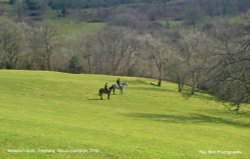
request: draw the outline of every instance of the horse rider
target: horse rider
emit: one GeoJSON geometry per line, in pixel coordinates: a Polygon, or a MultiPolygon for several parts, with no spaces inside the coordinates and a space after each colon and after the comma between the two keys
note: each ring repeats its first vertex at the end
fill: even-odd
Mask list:
{"type": "Polygon", "coordinates": [[[108,83],[107,81],[104,86],[104,90],[107,92],[109,92],[108,83]]]}
{"type": "Polygon", "coordinates": [[[121,88],[120,82],[120,78],[118,78],[116,82],[119,88],[121,88]]]}

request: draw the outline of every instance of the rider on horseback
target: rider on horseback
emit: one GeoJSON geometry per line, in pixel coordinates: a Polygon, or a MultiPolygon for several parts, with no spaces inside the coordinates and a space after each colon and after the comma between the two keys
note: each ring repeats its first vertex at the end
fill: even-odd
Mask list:
{"type": "Polygon", "coordinates": [[[110,90],[108,87],[108,83],[106,82],[104,86],[104,90],[107,92],[111,91],[110,90]]]}
{"type": "Polygon", "coordinates": [[[118,78],[116,82],[119,88],[121,88],[120,82],[120,78],[118,78]]]}

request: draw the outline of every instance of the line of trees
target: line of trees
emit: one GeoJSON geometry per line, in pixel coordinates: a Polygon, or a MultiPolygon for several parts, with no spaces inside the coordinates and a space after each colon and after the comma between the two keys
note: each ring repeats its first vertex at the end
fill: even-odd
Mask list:
{"type": "Polygon", "coordinates": [[[136,11],[142,13],[152,20],[161,19],[163,18],[180,19],[186,20],[187,25],[188,24],[196,25],[196,21],[206,16],[214,17],[217,16],[238,15],[247,11],[250,7],[250,0],[187,0],[183,1],[169,0],[106,0],[41,0],[22,0],[18,1],[12,0],[8,3],[14,4],[16,9],[19,16],[28,16],[38,20],[42,18],[45,14],[47,9],[57,10],[59,16],[65,17],[65,16],[69,15],[71,9],[78,10],[77,15],[73,12],[74,16],[78,16],[79,16],[85,20],[92,20],[106,21],[109,16],[116,15],[117,12],[122,12],[124,8],[136,11]],[[128,4],[123,7],[116,7],[123,4],[128,4]],[[87,9],[92,8],[92,11],[87,9]]]}
{"type": "Polygon", "coordinates": [[[239,15],[243,13],[248,11],[250,7],[250,1],[246,0],[212,0],[214,1],[208,0],[189,0],[185,1],[184,9],[185,9],[185,19],[187,24],[194,25],[196,24],[198,20],[202,19],[204,16],[208,16],[211,18],[218,16],[222,16],[224,17],[226,16],[239,15]]]}
{"type": "Polygon", "coordinates": [[[250,29],[249,25],[232,25],[225,23],[214,25],[201,29],[185,27],[176,32],[169,31],[162,28],[152,28],[151,23],[145,23],[142,31],[141,25],[133,25],[129,26],[123,25],[114,21],[102,29],[97,32],[79,33],[70,37],[60,37],[53,26],[45,25],[29,25],[25,23],[15,23],[9,20],[0,21],[0,69],[22,69],[43,70],[58,71],[76,73],[89,73],[132,76],[149,77],[159,79],[156,85],[161,86],[162,80],[168,80],[178,83],[178,92],[182,92],[185,85],[190,85],[190,94],[194,94],[198,90],[203,90],[211,93],[224,100],[230,101],[233,104],[227,107],[231,110],[240,111],[240,107],[241,103],[250,102],[250,29]]]}

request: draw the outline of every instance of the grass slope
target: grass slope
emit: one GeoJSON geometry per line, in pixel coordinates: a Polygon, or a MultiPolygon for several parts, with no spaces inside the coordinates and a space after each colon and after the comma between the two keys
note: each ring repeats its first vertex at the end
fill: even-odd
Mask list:
{"type": "MultiPolygon", "coordinates": [[[[176,92],[176,84],[164,82],[162,88],[154,87],[145,83],[153,82],[149,79],[121,77],[122,81],[126,80],[129,84],[123,95],[119,95],[111,96],[111,100],[99,100],[97,94],[98,88],[103,87],[104,82],[114,83],[117,77],[101,75],[77,75],[51,72],[29,71],[10,71],[0,70],[0,119],[1,123],[0,132],[0,158],[7,159],[14,159],[18,158],[29,159],[39,158],[54,159],[76,159],[89,158],[134,159],[138,158],[143,159],[163,159],[167,158],[174,159],[225,159],[233,159],[237,158],[248,159],[250,155],[249,149],[250,143],[249,125],[250,121],[249,114],[243,114],[237,115],[227,111],[224,106],[214,100],[211,96],[204,94],[198,94],[192,97],[188,98],[176,92]],[[99,149],[99,153],[90,152],[84,153],[7,153],[5,149],[99,149]],[[239,150],[244,154],[238,155],[231,155],[221,154],[207,155],[199,153],[199,150],[239,150]]],[[[244,109],[249,111],[249,105],[245,105],[244,109]]]]}
{"type": "Polygon", "coordinates": [[[97,31],[103,28],[106,24],[101,22],[92,23],[84,22],[78,22],[72,18],[73,19],[67,18],[55,18],[50,20],[49,19],[48,23],[58,28],[58,31],[60,35],[66,35],[64,36],[72,35],[74,33],[82,32],[97,31]]]}

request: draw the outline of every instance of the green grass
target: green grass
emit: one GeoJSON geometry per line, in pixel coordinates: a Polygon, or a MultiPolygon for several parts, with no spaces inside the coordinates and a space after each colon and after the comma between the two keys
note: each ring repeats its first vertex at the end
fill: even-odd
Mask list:
{"type": "Polygon", "coordinates": [[[178,29],[180,29],[183,25],[184,21],[182,20],[159,20],[158,23],[159,23],[163,26],[171,30],[172,31],[178,31],[178,29]]]}
{"type": "MultiPolygon", "coordinates": [[[[99,88],[103,86],[105,82],[114,83],[117,77],[101,75],[77,75],[53,72],[31,71],[12,71],[0,70],[0,142],[0,159],[32,159],[36,158],[57,159],[109,158],[112,159],[182,159],[239,159],[248,159],[250,155],[249,149],[250,145],[250,139],[249,127],[250,121],[249,114],[235,114],[226,110],[222,104],[215,101],[213,97],[209,95],[199,93],[189,98],[176,92],[176,84],[164,82],[162,88],[155,87],[147,84],[155,80],[127,77],[121,77],[121,81],[126,81],[130,84],[125,89],[124,95],[115,95],[111,96],[111,100],[99,100],[97,93],[99,88]],[[5,149],[99,149],[99,153],[11,153],[7,153],[5,149]],[[244,154],[238,155],[229,155],[223,154],[205,155],[198,152],[200,150],[238,150],[244,154]]],[[[244,105],[243,110],[249,112],[249,105],[244,105]]]]}
{"type": "Polygon", "coordinates": [[[58,27],[58,32],[60,35],[64,35],[66,36],[70,35],[74,33],[83,32],[96,31],[104,27],[106,24],[102,22],[97,22],[93,23],[89,22],[81,22],[77,21],[72,18],[54,18],[49,20],[48,20],[47,24],[48,23],[55,26],[57,29],[58,27]]]}

